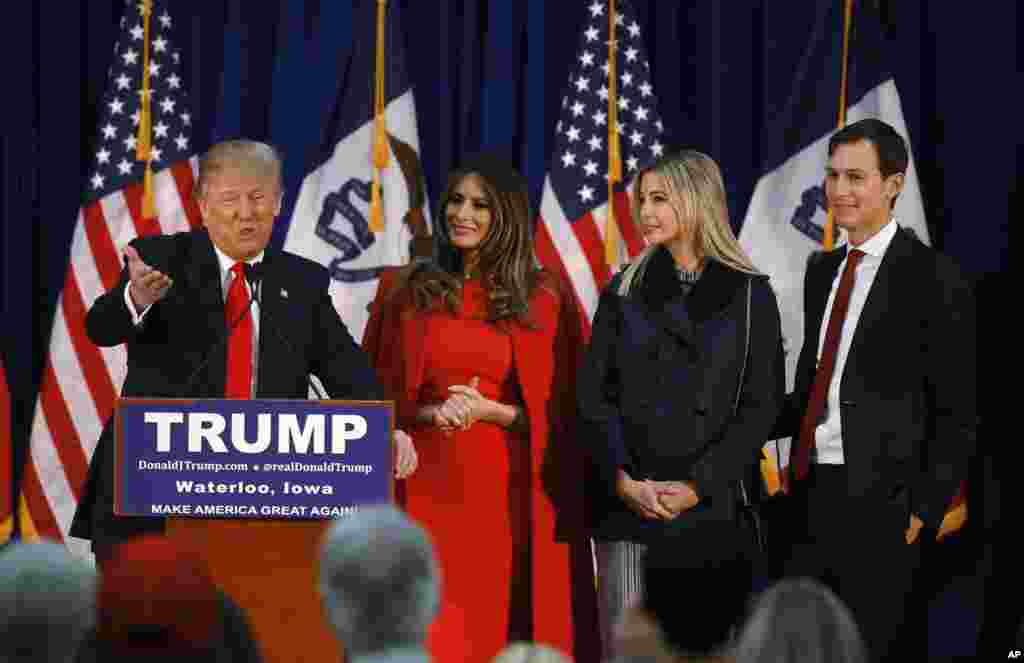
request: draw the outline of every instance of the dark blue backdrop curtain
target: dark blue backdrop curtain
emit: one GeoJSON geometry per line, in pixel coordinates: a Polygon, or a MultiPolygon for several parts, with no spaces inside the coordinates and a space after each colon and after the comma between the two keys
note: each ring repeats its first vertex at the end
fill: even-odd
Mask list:
{"type": "MultiPolygon", "coordinates": [[[[972,524],[978,547],[987,544],[998,522],[997,491],[1013,444],[1002,444],[995,422],[1005,401],[991,368],[998,365],[1006,327],[999,306],[1007,293],[1009,205],[1015,190],[1019,122],[1011,115],[1019,77],[1010,55],[1016,42],[1016,2],[984,3],[967,9],[962,3],[881,1],[880,8],[888,35],[934,243],[978,277],[982,330],[982,384],[991,385],[983,395],[983,449],[974,471],[972,524]]],[[[7,77],[0,161],[0,270],[0,319],[4,320],[3,357],[12,394],[16,466],[20,468],[82,188],[92,160],[97,111],[123,0],[7,2],[4,9],[6,32],[0,42],[7,77]]],[[[402,8],[406,54],[415,89],[421,147],[431,200],[435,200],[449,170],[468,152],[496,147],[520,162],[536,206],[550,153],[554,120],[584,15],[583,0],[393,0],[402,8]]],[[[713,155],[723,166],[734,224],[740,224],[760,170],[764,108],[771,103],[777,82],[765,80],[765,59],[793,45],[764,43],[767,21],[795,20],[788,2],[636,0],[670,145],[694,147],[713,155]]],[[[289,126],[289,114],[274,97],[318,82],[275,79],[275,69],[321,29],[337,30],[336,58],[347,47],[350,36],[337,0],[176,0],[174,37],[181,47],[195,120],[194,144],[201,149],[217,138],[238,134],[265,140],[289,126]]],[[[301,169],[307,156],[290,154],[289,170],[301,169]]]]}

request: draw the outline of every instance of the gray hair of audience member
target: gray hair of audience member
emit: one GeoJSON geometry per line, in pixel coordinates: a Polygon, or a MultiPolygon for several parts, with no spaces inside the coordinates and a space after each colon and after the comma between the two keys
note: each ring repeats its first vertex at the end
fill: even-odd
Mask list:
{"type": "Polygon", "coordinates": [[[72,660],[87,632],[95,626],[97,575],[95,569],[88,563],[71,555],[63,546],[52,543],[15,543],[0,552],[0,663],[33,663],[64,662],[72,660]]]}
{"type": "Polygon", "coordinates": [[[245,139],[232,139],[215,144],[200,158],[199,167],[198,183],[194,193],[201,198],[206,192],[206,186],[210,177],[216,173],[230,169],[239,170],[247,174],[273,178],[277,182],[278,195],[282,190],[282,158],[277,149],[271,145],[257,141],[245,139]]]}
{"type": "Polygon", "coordinates": [[[360,507],[357,512],[336,520],[325,535],[320,556],[320,590],[328,616],[349,654],[364,654],[399,647],[421,647],[426,639],[428,627],[438,612],[440,597],[440,573],[429,537],[424,529],[393,506],[360,507]]]}
{"type": "Polygon", "coordinates": [[[493,659],[492,663],[572,663],[570,659],[562,653],[548,645],[519,642],[508,645],[493,659]]]}
{"type": "Polygon", "coordinates": [[[868,660],[865,646],[857,626],[849,610],[828,588],[816,581],[806,578],[782,580],[767,590],[756,600],[751,614],[742,631],[734,651],[734,660],[738,663],[787,662],[814,663],[820,662],[841,663],[862,663],[868,660]]]}

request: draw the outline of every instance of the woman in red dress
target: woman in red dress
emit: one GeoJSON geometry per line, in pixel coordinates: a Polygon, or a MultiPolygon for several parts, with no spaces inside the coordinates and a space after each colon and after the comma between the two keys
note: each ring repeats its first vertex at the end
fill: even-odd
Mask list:
{"type": "Polygon", "coordinates": [[[426,526],[434,538],[442,569],[442,608],[431,637],[431,651],[437,661],[490,661],[509,641],[530,640],[554,645],[582,662],[597,659],[599,648],[593,578],[582,516],[581,457],[574,452],[568,425],[572,418],[579,320],[554,278],[536,266],[532,248],[531,223],[525,181],[516,171],[495,158],[480,155],[452,174],[439,206],[434,259],[383,274],[363,344],[395,400],[399,427],[409,427],[419,454],[419,469],[403,486],[407,512],[426,526]]]}

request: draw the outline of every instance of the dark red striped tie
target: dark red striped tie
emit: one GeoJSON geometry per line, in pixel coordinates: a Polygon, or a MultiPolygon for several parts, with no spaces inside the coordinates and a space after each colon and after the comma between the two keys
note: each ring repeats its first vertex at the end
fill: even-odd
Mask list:
{"type": "Polygon", "coordinates": [[[811,451],[815,444],[817,427],[825,411],[828,393],[834,372],[843,325],[846,317],[855,276],[855,270],[865,253],[855,249],[849,252],[846,263],[833,304],[819,361],[808,404],[793,451],[789,471],[783,476],[783,488],[788,492],[788,482],[804,479],[808,473],[811,451]]]}
{"type": "Polygon", "coordinates": [[[234,276],[228,290],[225,311],[225,322],[231,331],[228,341],[227,349],[225,398],[247,399],[252,397],[253,353],[254,324],[250,308],[249,295],[245,280],[243,263],[235,263],[230,270],[234,276]]]}

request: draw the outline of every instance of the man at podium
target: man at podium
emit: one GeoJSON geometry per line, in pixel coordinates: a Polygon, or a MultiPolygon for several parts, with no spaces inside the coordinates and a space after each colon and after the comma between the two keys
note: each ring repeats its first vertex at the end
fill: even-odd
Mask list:
{"type": "MultiPolygon", "coordinates": [[[[267,247],[282,201],[281,160],[270,145],[247,140],[233,140],[214,145],[200,161],[197,198],[203,226],[190,232],[134,239],[124,251],[125,265],[117,285],[96,300],[85,319],[88,337],[99,346],[127,345],[127,370],[122,397],[187,398],[306,398],[312,374],[317,376],[334,399],[380,400],[387,397],[368,361],[338,316],[327,291],[330,279],[327,269],[307,259],[267,247]]],[[[93,550],[102,563],[114,544],[136,535],[163,531],[161,518],[116,516],[113,511],[113,420],[106,423],[90,465],[87,482],[70,530],[72,536],[92,540],[93,550]]],[[[412,442],[404,432],[394,432],[396,477],[405,478],[415,469],[417,461],[412,442]]]]}

